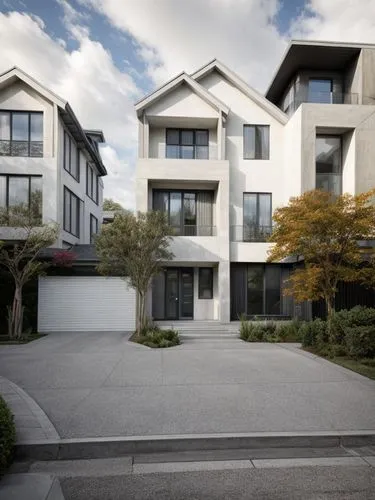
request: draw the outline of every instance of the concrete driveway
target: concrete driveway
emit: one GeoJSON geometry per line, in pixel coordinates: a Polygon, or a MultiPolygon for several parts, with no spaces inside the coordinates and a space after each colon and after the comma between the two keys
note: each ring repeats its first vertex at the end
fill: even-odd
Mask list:
{"type": "Polygon", "coordinates": [[[56,333],[24,346],[0,346],[0,374],[19,385],[36,400],[49,417],[62,437],[79,437],[239,432],[363,430],[375,430],[375,382],[303,352],[291,345],[249,344],[236,339],[220,340],[203,340],[187,339],[183,345],[165,350],[152,350],[126,341],[129,335],[118,333],[56,333]]]}

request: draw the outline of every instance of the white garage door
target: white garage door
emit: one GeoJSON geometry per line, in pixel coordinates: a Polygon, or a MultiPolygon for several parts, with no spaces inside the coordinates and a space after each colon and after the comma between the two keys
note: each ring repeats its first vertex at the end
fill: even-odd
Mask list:
{"type": "Polygon", "coordinates": [[[135,293],[124,280],[114,277],[53,277],[49,276],[39,278],[38,315],[38,328],[39,332],[63,331],[135,331],[135,293]]]}

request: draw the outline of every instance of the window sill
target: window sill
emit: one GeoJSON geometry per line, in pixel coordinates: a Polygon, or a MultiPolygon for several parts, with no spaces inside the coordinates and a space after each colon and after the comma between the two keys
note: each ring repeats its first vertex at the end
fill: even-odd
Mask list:
{"type": "Polygon", "coordinates": [[[98,206],[99,206],[99,203],[97,199],[97,201],[94,199],[86,192],[86,196],[98,206]]]}
{"type": "Polygon", "coordinates": [[[77,235],[71,232],[65,228],[63,228],[63,231],[78,239],[80,238],[80,235],[79,234],[77,235]]]}
{"type": "Polygon", "coordinates": [[[79,175],[77,179],[71,172],[69,172],[64,166],[64,170],[78,183],[80,183],[80,177],[79,175]]]}

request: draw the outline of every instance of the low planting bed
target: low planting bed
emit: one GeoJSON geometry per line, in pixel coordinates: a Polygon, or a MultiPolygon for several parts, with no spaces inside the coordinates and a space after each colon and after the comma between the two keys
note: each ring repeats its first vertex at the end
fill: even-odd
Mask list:
{"type": "Polygon", "coordinates": [[[15,338],[11,338],[8,334],[0,334],[0,345],[8,345],[25,344],[41,338],[45,336],[46,336],[46,334],[34,333],[30,333],[28,334],[23,334],[20,339],[15,338]]]}
{"type": "Polygon", "coordinates": [[[175,346],[181,344],[178,332],[172,329],[168,330],[163,330],[156,326],[153,326],[149,328],[144,330],[141,335],[137,335],[135,332],[130,339],[131,341],[153,348],[166,348],[175,346]]]}
{"type": "Polygon", "coordinates": [[[300,326],[300,322],[296,320],[279,322],[279,323],[271,321],[249,321],[245,319],[241,319],[240,332],[240,338],[247,342],[301,342],[301,337],[299,332],[300,326]]]}
{"type": "Polygon", "coordinates": [[[6,469],[10,466],[13,456],[13,454],[16,437],[15,424],[14,426],[13,416],[10,410],[2,397],[0,395],[0,477],[5,473],[6,469]]]}

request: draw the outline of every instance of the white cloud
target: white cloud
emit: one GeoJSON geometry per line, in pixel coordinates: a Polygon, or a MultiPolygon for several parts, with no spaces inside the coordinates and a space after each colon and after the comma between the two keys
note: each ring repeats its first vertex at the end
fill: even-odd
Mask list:
{"type": "Polygon", "coordinates": [[[121,159],[115,149],[108,145],[101,147],[101,154],[105,165],[110,165],[110,175],[104,178],[105,184],[105,197],[112,198],[120,203],[124,208],[131,209],[135,209],[135,179],[134,170],[129,163],[125,159],[121,159]]]}
{"type": "Polygon", "coordinates": [[[81,0],[85,5],[90,5],[107,16],[113,25],[131,34],[139,43],[138,53],[147,65],[149,73],[156,83],[161,83],[183,70],[190,72],[216,57],[236,71],[252,85],[261,90],[265,88],[276,65],[287,43],[275,28],[274,19],[278,11],[279,4],[278,0],[122,0],[81,0]]]}
{"type": "MultiPolygon", "coordinates": [[[[134,101],[139,97],[139,91],[130,75],[119,70],[115,65],[110,55],[100,43],[92,40],[87,29],[73,22],[74,12],[67,8],[65,15],[66,26],[78,44],[78,49],[71,52],[67,51],[61,40],[54,40],[46,33],[43,20],[24,13],[14,12],[7,14],[0,13],[0,45],[1,49],[0,72],[4,71],[15,65],[19,66],[69,102],[85,128],[102,128],[109,145],[108,149],[104,148],[105,163],[109,175],[104,179],[105,187],[105,196],[113,197],[119,202],[128,204],[134,190],[129,185],[129,168],[126,164],[125,157],[129,157],[129,150],[135,150],[137,135],[136,119],[133,106],[134,101]],[[111,178],[114,174],[116,183],[111,178]],[[117,185],[124,187],[118,190],[117,185]]],[[[134,161],[134,155],[130,155],[130,159],[134,161]]]]}

